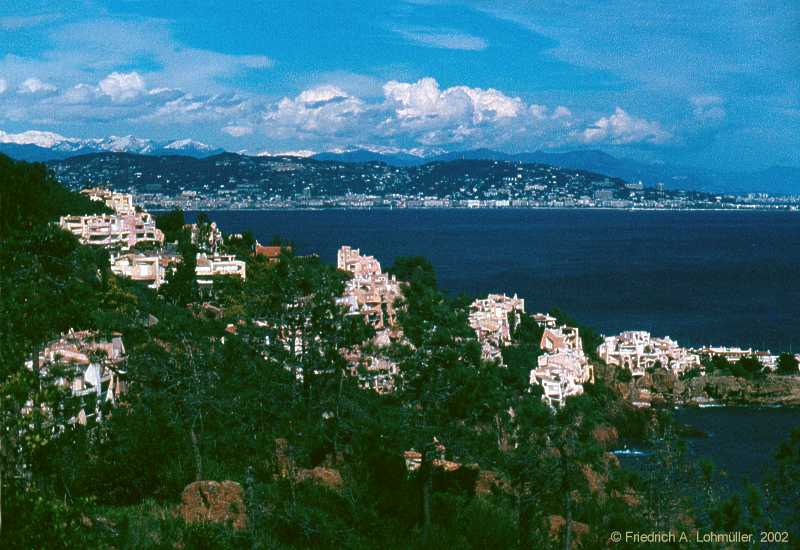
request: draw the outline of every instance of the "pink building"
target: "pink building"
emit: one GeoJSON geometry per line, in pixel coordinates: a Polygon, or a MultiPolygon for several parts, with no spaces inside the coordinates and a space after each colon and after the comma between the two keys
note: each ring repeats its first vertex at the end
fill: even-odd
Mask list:
{"type": "Polygon", "coordinates": [[[337,253],[337,268],[353,275],[346,285],[345,294],[340,303],[348,306],[351,313],[361,315],[378,330],[394,327],[396,319],[394,306],[395,302],[402,294],[400,285],[394,276],[382,272],[380,262],[371,256],[362,256],[359,250],[343,245],[337,253]]]}
{"type": "Polygon", "coordinates": [[[125,214],[110,214],[75,216],[62,216],[59,221],[60,227],[76,235],[83,244],[102,246],[108,248],[116,247],[126,250],[138,244],[146,242],[164,244],[164,234],[157,228],[153,216],[144,212],[125,214]]]}

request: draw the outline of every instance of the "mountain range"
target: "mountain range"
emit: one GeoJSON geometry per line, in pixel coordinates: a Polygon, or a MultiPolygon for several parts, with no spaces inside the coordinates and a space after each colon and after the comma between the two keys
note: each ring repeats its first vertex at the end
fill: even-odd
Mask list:
{"type": "Polygon", "coordinates": [[[80,138],[66,137],[56,133],[32,130],[16,134],[9,134],[0,130],[0,152],[17,159],[32,162],[43,162],[63,159],[80,155],[102,152],[122,152],[160,156],[165,155],[180,155],[202,158],[224,152],[224,150],[190,139],[160,141],[132,136],[111,136],[103,138],[80,138]]]}
{"type": "MultiPolygon", "coordinates": [[[[547,164],[561,168],[590,171],[634,182],[640,181],[649,186],[659,183],[670,189],[696,190],[714,193],[745,193],[800,194],[800,167],[776,166],[754,172],[730,171],[719,171],[660,162],[645,162],[613,156],[600,150],[579,150],[563,152],[536,151],[511,154],[489,149],[479,149],[423,156],[402,152],[375,151],[363,148],[356,148],[350,150],[312,154],[312,159],[354,163],[379,162],[398,167],[418,166],[429,162],[455,160],[498,160],[515,162],[547,164]]],[[[99,152],[122,152],[158,156],[187,156],[202,159],[225,151],[191,139],[158,141],[130,136],[82,139],[67,137],[55,133],[31,130],[17,134],[9,134],[0,130],[0,152],[21,160],[44,162],[99,152]]]]}

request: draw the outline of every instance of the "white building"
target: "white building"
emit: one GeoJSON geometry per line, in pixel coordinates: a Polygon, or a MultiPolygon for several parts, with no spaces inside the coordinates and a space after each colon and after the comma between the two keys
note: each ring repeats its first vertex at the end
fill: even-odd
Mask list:
{"type": "MultiPolygon", "coordinates": [[[[120,368],[126,352],[120,335],[114,335],[110,340],[100,339],[90,331],[71,331],[46,345],[39,355],[37,368],[46,373],[56,365],[68,366],[67,372],[54,381],[56,385],[69,391],[73,397],[81,398],[79,413],[69,421],[86,424],[89,419],[101,420],[101,405],[107,402],[115,404],[121,394],[125,392],[125,387],[119,376],[120,368]]],[[[25,363],[30,370],[35,368],[33,360],[29,360],[25,363]]],[[[29,411],[34,403],[28,402],[25,410],[29,411]]]]}
{"type": "Polygon", "coordinates": [[[538,359],[538,366],[530,372],[530,385],[538,384],[543,388],[543,398],[550,406],[555,408],[563,406],[568,397],[583,394],[583,384],[593,381],[593,371],[583,355],[571,350],[563,350],[555,353],[541,355],[538,359]]]}
{"type": "Polygon", "coordinates": [[[568,397],[583,394],[583,384],[594,382],[594,369],[583,350],[579,329],[568,325],[554,326],[555,319],[548,316],[539,316],[535,321],[545,327],[540,342],[540,347],[544,353],[537,360],[537,367],[530,372],[530,385],[539,384],[543,390],[543,399],[552,407],[562,407],[568,397]]]}
{"type": "Polygon", "coordinates": [[[77,236],[83,244],[126,250],[140,243],[151,243],[164,244],[164,235],[156,226],[155,220],[149,213],[143,212],[125,214],[110,214],[71,216],[62,216],[59,220],[59,226],[77,236]]]}
{"type": "Polygon", "coordinates": [[[158,254],[129,254],[110,255],[111,270],[115,275],[138,281],[145,281],[150,282],[150,288],[158,289],[166,280],[167,274],[174,269],[179,260],[175,257],[158,254]]]}
{"type": "Polygon", "coordinates": [[[635,377],[641,377],[651,368],[659,364],[664,368],[676,374],[701,367],[700,356],[685,348],[680,347],[677,342],[668,337],[659,338],[653,337],[647,331],[625,331],[616,336],[605,337],[603,343],[598,347],[597,352],[601,359],[608,364],[626,369],[635,377]]]}
{"type": "Polygon", "coordinates": [[[234,255],[213,255],[209,256],[203,253],[198,253],[196,259],[196,274],[198,283],[207,285],[212,283],[213,276],[239,276],[243,281],[246,277],[246,262],[236,259],[234,255]]]}
{"type": "Polygon", "coordinates": [[[376,330],[380,330],[394,327],[396,319],[394,306],[397,299],[402,296],[402,290],[399,283],[394,276],[382,272],[380,262],[372,256],[362,256],[359,249],[353,249],[349,246],[342,246],[337,253],[337,268],[351,274],[352,278],[347,281],[343,298],[340,303],[347,306],[351,314],[361,314],[376,330]]]}
{"type": "Polygon", "coordinates": [[[102,188],[88,188],[81,191],[81,193],[87,196],[90,200],[102,202],[108,207],[112,209],[116,214],[123,215],[128,215],[137,213],[133,201],[133,195],[115,192],[102,188]]]}

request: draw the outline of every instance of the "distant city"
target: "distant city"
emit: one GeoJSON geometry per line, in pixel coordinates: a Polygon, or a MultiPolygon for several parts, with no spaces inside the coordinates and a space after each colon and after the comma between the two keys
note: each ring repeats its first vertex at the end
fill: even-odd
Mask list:
{"type": "Polygon", "coordinates": [[[49,165],[58,179],[72,189],[101,185],[132,194],[138,203],[151,210],[178,208],[192,210],[357,208],[599,208],[622,209],[765,209],[800,210],[800,195],[773,195],[765,193],[723,194],[671,189],[663,183],[648,185],[587,171],[516,161],[462,159],[432,162],[414,166],[393,166],[383,162],[349,162],[285,156],[249,156],[227,153],[201,158],[182,156],[159,156],[124,153],[98,153],[50,161],[49,165]]]}

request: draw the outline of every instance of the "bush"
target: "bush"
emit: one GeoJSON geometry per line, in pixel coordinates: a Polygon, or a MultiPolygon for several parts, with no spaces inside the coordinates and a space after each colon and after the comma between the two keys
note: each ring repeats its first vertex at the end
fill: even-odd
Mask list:
{"type": "Polygon", "coordinates": [[[616,376],[617,381],[624,383],[630,382],[633,378],[631,372],[625,369],[618,369],[616,376]]]}
{"type": "Polygon", "coordinates": [[[792,355],[788,353],[784,353],[779,356],[777,364],[777,373],[785,375],[795,375],[800,374],[798,370],[798,360],[792,355]]]}

